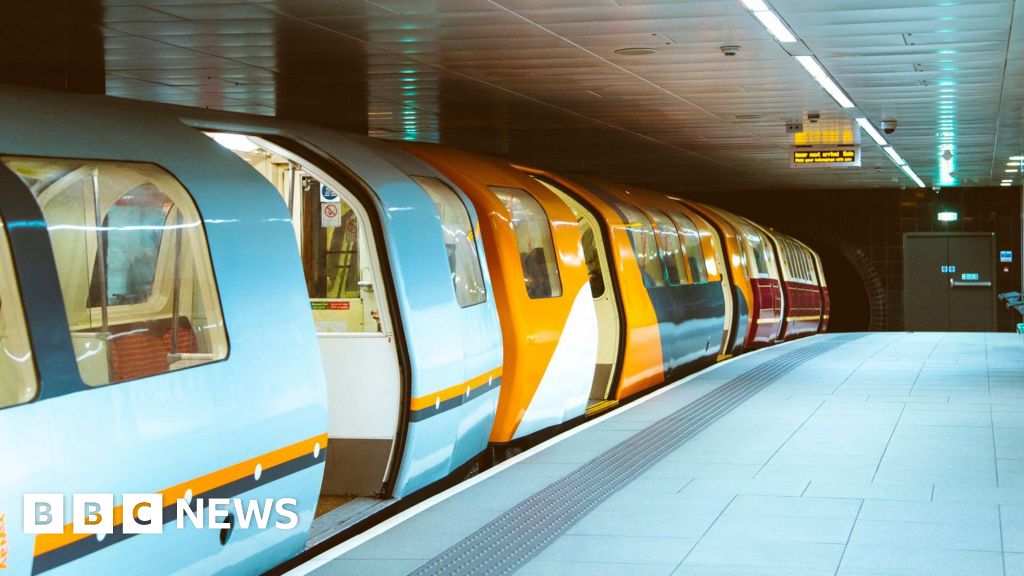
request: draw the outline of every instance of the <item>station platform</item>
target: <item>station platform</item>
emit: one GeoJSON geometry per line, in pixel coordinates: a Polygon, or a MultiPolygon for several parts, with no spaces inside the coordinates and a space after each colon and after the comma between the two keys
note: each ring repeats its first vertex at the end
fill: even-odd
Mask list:
{"type": "Polygon", "coordinates": [[[715,366],[559,436],[418,505],[294,569],[288,575],[510,574],[741,575],[1024,575],[1024,344],[1016,334],[875,333],[822,335],[761,350],[715,366]]]}

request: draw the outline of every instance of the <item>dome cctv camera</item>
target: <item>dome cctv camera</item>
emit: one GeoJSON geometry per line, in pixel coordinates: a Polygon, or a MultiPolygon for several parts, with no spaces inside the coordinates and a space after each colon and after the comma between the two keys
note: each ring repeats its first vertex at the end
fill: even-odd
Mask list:
{"type": "Polygon", "coordinates": [[[893,119],[887,120],[882,120],[881,127],[886,134],[891,134],[895,132],[897,127],[897,121],[893,119]]]}
{"type": "Polygon", "coordinates": [[[719,47],[723,55],[730,57],[734,56],[740,51],[740,46],[734,45],[725,45],[719,47]]]}

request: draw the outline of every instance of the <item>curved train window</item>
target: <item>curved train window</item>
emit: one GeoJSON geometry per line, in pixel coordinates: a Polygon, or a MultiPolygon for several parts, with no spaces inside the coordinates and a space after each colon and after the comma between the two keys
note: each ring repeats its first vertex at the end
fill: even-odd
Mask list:
{"type": "Polygon", "coordinates": [[[666,285],[665,276],[658,250],[654,231],[649,220],[638,210],[620,203],[615,205],[623,215],[645,286],[652,287],[661,287],[666,285]]]}
{"type": "Polygon", "coordinates": [[[763,252],[762,256],[765,262],[765,266],[762,270],[768,273],[768,275],[774,274],[778,275],[778,266],[776,260],[775,252],[771,241],[765,234],[755,227],[754,231],[758,238],[763,252]]]}
{"type": "Polygon", "coordinates": [[[524,190],[504,187],[490,186],[490,190],[501,200],[509,214],[518,246],[527,292],[530,298],[540,298],[559,297],[562,292],[556,254],[554,249],[550,223],[546,213],[536,199],[524,190]]]}
{"type": "Polygon", "coordinates": [[[581,232],[581,241],[588,270],[589,280],[593,298],[597,299],[604,295],[605,289],[604,279],[598,252],[599,248],[597,244],[596,234],[590,222],[587,218],[579,218],[577,223],[581,232]]]}
{"type": "Polygon", "coordinates": [[[227,356],[228,344],[202,220],[190,195],[173,176],[153,164],[107,161],[5,157],[1,159],[26,182],[43,210],[54,254],[79,371],[84,382],[93,386],[124,381],[222,360],[227,356]]]}
{"type": "Polygon", "coordinates": [[[655,233],[658,247],[664,263],[667,280],[670,285],[679,285],[688,283],[679,236],[679,232],[674,224],[669,218],[659,211],[649,211],[650,216],[655,226],[655,233]]]}
{"type": "Polygon", "coordinates": [[[479,304],[486,300],[486,292],[472,223],[466,206],[454,191],[443,182],[435,178],[413,176],[412,178],[428,193],[434,203],[440,218],[451,274],[452,281],[459,305],[464,308],[479,304]]]}
{"type": "Polygon", "coordinates": [[[768,264],[766,257],[767,248],[762,241],[762,238],[750,227],[744,226],[742,229],[751,257],[748,261],[751,277],[766,277],[770,275],[768,264]]]}
{"type": "Polygon", "coordinates": [[[4,224],[0,222],[0,249],[0,349],[0,408],[26,403],[33,399],[37,394],[38,386],[28,334],[4,224]]]}
{"type": "Polygon", "coordinates": [[[693,283],[703,283],[708,281],[708,272],[706,268],[705,259],[699,233],[693,221],[688,217],[675,211],[670,215],[675,222],[683,239],[683,245],[693,283]]]}

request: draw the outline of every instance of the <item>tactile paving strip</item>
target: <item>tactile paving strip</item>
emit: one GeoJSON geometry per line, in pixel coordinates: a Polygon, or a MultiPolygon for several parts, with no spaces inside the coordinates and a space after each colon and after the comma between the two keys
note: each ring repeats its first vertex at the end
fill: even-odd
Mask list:
{"type": "Polygon", "coordinates": [[[413,576],[436,575],[504,575],[512,572],[538,554],[586,514],[662,458],[747,399],[806,361],[862,336],[843,333],[783,354],[739,375],[693,402],[642,430],[529,497],[412,572],[413,576]]]}

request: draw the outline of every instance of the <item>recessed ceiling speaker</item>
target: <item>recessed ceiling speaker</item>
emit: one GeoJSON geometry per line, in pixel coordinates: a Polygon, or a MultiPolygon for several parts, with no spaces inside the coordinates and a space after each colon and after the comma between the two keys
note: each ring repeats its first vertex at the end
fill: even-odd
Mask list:
{"type": "Polygon", "coordinates": [[[617,54],[628,56],[636,56],[649,55],[655,53],[657,49],[646,47],[630,47],[626,48],[622,48],[615,50],[616,55],[617,54]]]}

